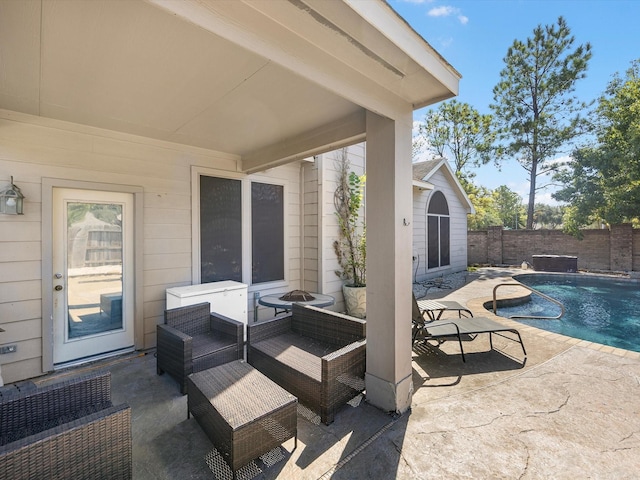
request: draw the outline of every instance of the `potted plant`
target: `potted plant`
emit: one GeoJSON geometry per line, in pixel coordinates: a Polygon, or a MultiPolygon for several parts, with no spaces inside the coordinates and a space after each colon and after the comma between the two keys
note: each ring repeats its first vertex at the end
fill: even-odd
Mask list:
{"type": "Polygon", "coordinates": [[[338,181],[334,196],[334,202],[339,229],[339,238],[332,243],[341,269],[335,272],[337,276],[346,281],[343,287],[343,292],[347,313],[358,318],[366,318],[366,224],[363,217],[361,220],[364,192],[365,176],[359,176],[354,172],[349,171],[349,162],[346,147],[341,150],[341,157],[336,165],[338,173],[338,181]]]}

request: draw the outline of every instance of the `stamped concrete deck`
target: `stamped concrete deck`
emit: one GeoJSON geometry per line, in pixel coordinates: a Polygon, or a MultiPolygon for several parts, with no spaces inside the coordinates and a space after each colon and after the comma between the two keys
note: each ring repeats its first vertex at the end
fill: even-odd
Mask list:
{"type": "MultiPolygon", "coordinates": [[[[259,461],[251,470],[242,471],[239,478],[278,479],[422,479],[429,478],[520,479],[568,479],[638,479],[640,461],[640,354],[573,339],[517,324],[529,355],[523,365],[520,345],[501,339],[493,343],[497,350],[490,351],[486,334],[464,344],[468,362],[462,363],[456,342],[447,342],[439,349],[416,347],[413,353],[414,392],[411,411],[397,418],[382,412],[363,401],[344,408],[331,426],[318,425],[314,418],[300,409],[298,419],[299,439],[296,451],[291,439],[279,453],[281,460],[269,466],[259,461]]],[[[212,446],[194,419],[187,420],[186,397],[179,394],[177,384],[168,376],[157,377],[153,351],[86,367],[112,370],[114,403],[127,402],[133,407],[134,479],[195,479],[226,478],[218,460],[211,455],[212,446]]],[[[431,298],[440,296],[466,304],[477,315],[492,316],[481,307],[497,283],[510,280],[512,270],[484,269],[469,275],[467,283],[459,289],[429,294],[431,298]]],[[[78,373],[78,369],[40,379],[45,382],[64,375],[78,373]]],[[[511,322],[499,317],[492,317],[502,322],[511,322]]]]}

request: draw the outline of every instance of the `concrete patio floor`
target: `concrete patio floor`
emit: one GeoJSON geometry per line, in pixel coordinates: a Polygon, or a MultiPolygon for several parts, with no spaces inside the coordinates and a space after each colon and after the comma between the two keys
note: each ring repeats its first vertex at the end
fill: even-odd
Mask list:
{"type": "MultiPolygon", "coordinates": [[[[467,362],[463,364],[456,342],[446,342],[440,349],[416,347],[413,352],[414,392],[411,411],[397,417],[385,413],[362,401],[344,407],[330,426],[321,425],[301,408],[298,415],[298,447],[294,451],[291,439],[275,455],[276,464],[267,459],[241,471],[238,478],[276,479],[350,479],[498,478],[513,479],[563,478],[624,479],[638,478],[640,469],[640,353],[616,349],[553,334],[494,316],[482,308],[497,283],[509,281],[514,271],[492,268],[469,274],[467,283],[459,289],[429,293],[428,298],[444,297],[466,304],[473,312],[518,326],[529,356],[523,366],[520,345],[501,338],[493,342],[496,349],[490,352],[487,334],[465,343],[467,362]]],[[[187,397],[180,395],[177,384],[169,375],[157,376],[154,351],[114,359],[44,377],[35,382],[49,382],[90,369],[109,369],[112,373],[113,403],[127,402],[132,408],[134,479],[195,479],[228,478],[219,458],[211,456],[212,446],[194,418],[187,420],[187,397]]]]}

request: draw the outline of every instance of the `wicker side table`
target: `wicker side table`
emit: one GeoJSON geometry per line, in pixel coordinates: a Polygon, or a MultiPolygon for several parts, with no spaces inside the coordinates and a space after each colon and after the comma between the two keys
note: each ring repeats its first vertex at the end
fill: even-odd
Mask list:
{"type": "Polygon", "coordinates": [[[235,479],[236,471],[261,455],[270,451],[291,438],[295,438],[294,450],[297,446],[297,398],[276,384],[243,360],[238,360],[189,375],[188,380],[188,416],[193,415],[232,471],[235,479]]]}

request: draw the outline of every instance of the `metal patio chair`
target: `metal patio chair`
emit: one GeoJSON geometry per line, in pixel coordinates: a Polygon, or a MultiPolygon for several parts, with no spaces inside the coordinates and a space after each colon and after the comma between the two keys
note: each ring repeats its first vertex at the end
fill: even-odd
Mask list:
{"type": "Polygon", "coordinates": [[[421,311],[414,296],[412,295],[413,300],[412,313],[412,342],[421,341],[427,342],[431,340],[435,341],[437,346],[448,340],[457,340],[459,344],[463,362],[466,362],[462,341],[462,337],[468,335],[472,336],[488,332],[491,349],[493,349],[493,334],[520,343],[525,359],[527,354],[519,332],[515,329],[507,326],[485,317],[474,317],[458,319],[433,320],[425,318],[425,312],[421,311]],[[513,333],[515,337],[505,335],[506,332],[513,333]]]}

